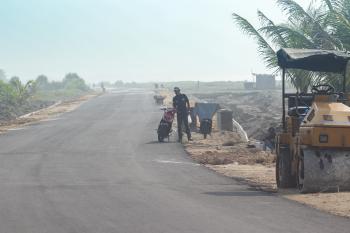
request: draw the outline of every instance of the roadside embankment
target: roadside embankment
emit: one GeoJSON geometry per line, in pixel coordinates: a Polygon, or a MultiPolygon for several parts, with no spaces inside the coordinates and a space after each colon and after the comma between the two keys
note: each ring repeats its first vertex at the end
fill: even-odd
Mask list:
{"type": "Polygon", "coordinates": [[[225,132],[221,133],[216,130],[207,140],[203,139],[202,135],[195,132],[193,134],[194,141],[184,144],[186,150],[193,160],[225,176],[233,178],[238,181],[249,185],[259,190],[275,193],[280,196],[312,207],[322,211],[341,216],[350,218],[350,192],[330,193],[300,194],[296,189],[278,190],[275,177],[275,154],[253,147],[251,143],[242,143],[239,135],[233,132],[225,132]]]}
{"type": "Polygon", "coordinates": [[[274,174],[275,155],[272,153],[267,151],[263,151],[250,143],[243,142],[238,133],[232,132],[219,132],[215,129],[211,136],[204,140],[201,134],[193,133],[194,141],[188,143],[184,145],[186,150],[193,160],[217,172],[244,182],[259,189],[276,192],[276,184],[274,174]]]}
{"type": "Polygon", "coordinates": [[[86,101],[99,95],[99,93],[91,93],[78,97],[74,98],[70,100],[57,102],[57,103],[45,108],[43,108],[34,112],[26,114],[12,120],[4,121],[0,122],[0,133],[3,133],[9,130],[21,127],[35,123],[41,121],[56,117],[63,113],[72,111],[78,107],[86,101]]]}

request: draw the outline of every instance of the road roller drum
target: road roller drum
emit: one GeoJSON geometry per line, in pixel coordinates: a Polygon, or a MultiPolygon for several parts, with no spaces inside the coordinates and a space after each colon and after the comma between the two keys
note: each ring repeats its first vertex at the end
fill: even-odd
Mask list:
{"type": "Polygon", "coordinates": [[[342,191],[346,190],[350,190],[350,151],[345,150],[323,149],[303,149],[299,160],[298,169],[298,186],[301,192],[305,193],[309,192],[342,191]]]}

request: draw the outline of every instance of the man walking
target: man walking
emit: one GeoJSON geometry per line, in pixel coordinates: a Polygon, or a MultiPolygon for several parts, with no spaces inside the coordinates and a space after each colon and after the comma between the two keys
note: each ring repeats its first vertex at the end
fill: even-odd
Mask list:
{"type": "Polygon", "coordinates": [[[184,124],[187,135],[189,141],[192,141],[191,136],[190,129],[188,123],[188,115],[190,108],[190,104],[188,98],[185,94],[181,94],[179,89],[180,88],[176,87],[174,89],[175,95],[173,99],[173,106],[177,111],[177,116],[178,132],[179,142],[182,142],[182,124],[184,124]]]}
{"type": "Polygon", "coordinates": [[[264,144],[263,148],[265,152],[266,151],[268,147],[271,151],[275,150],[275,141],[276,133],[274,128],[272,127],[271,126],[268,130],[268,132],[265,138],[264,139],[264,144]]]}

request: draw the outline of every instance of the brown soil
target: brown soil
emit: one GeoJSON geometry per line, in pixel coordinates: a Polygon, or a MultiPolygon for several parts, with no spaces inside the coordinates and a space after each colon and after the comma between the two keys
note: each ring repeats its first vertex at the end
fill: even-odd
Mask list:
{"type": "Polygon", "coordinates": [[[323,193],[309,194],[305,194],[291,193],[290,191],[285,193],[284,197],[310,206],[317,209],[331,213],[337,215],[350,218],[350,192],[332,193],[323,193]]]}
{"type": "Polygon", "coordinates": [[[273,165],[267,166],[259,164],[251,165],[240,165],[242,164],[237,164],[219,165],[207,165],[207,167],[217,172],[226,176],[231,177],[244,182],[260,190],[271,192],[277,192],[277,188],[275,180],[275,168],[273,165]]]}
{"type": "Polygon", "coordinates": [[[247,148],[247,144],[241,143],[238,135],[232,132],[228,132],[221,134],[216,132],[209,138],[205,141],[200,134],[194,133],[194,141],[185,144],[186,150],[194,160],[219,173],[245,183],[260,190],[277,193],[279,195],[288,199],[302,203],[317,209],[341,216],[350,217],[350,192],[334,193],[300,194],[296,189],[286,190],[278,190],[276,185],[275,174],[275,155],[256,148],[247,148]]]}
{"type": "Polygon", "coordinates": [[[193,133],[193,141],[185,144],[186,151],[190,154],[193,159],[199,163],[203,164],[218,165],[226,164],[230,164],[234,163],[242,165],[246,165],[263,164],[268,166],[272,164],[275,160],[275,155],[265,151],[256,148],[252,145],[247,143],[242,143],[241,139],[237,133],[231,132],[214,132],[207,139],[203,139],[202,135],[197,133],[193,133]]]}

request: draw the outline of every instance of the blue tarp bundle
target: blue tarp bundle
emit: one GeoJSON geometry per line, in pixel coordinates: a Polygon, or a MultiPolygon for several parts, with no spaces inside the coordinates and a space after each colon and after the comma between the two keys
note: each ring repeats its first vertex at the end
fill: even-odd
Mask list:
{"type": "Polygon", "coordinates": [[[194,113],[195,117],[197,115],[199,119],[200,123],[203,119],[212,119],[212,118],[216,112],[216,111],[220,109],[220,108],[219,104],[213,103],[196,103],[195,106],[194,111],[194,113]]]}

